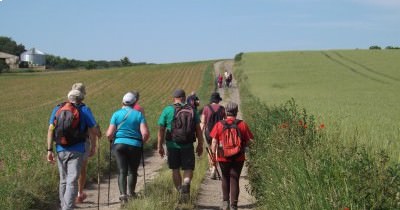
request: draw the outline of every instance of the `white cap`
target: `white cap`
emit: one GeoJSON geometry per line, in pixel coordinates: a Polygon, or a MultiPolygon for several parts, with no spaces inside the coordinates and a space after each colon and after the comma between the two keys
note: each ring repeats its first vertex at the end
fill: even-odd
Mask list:
{"type": "Polygon", "coordinates": [[[126,93],[123,97],[122,102],[125,105],[131,105],[135,103],[137,99],[135,95],[131,92],[126,93]]]}

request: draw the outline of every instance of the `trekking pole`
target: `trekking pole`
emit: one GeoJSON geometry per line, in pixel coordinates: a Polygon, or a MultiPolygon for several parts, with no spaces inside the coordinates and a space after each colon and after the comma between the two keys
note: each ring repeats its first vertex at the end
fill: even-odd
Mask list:
{"type": "Polygon", "coordinates": [[[110,140],[109,156],[109,167],[108,182],[108,207],[110,204],[110,189],[111,173],[111,157],[112,153],[111,155],[112,151],[111,152],[112,148],[112,143],[110,140]]]}
{"type": "Polygon", "coordinates": [[[100,208],[99,209],[100,199],[100,138],[97,138],[97,166],[97,170],[98,186],[98,192],[97,205],[97,209],[99,210],[100,208]]]}
{"type": "Polygon", "coordinates": [[[144,196],[146,193],[146,188],[145,173],[145,167],[144,152],[144,147],[142,144],[142,159],[143,175],[143,180],[144,186],[143,188],[144,192],[144,196]]]}
{"type": "MultiPolygon", "coordinates": [[[[215,167],[214,165],[217,175],[218,179],[221,180],[221,176],[218,169],[217,164],[218,163],[215,163],[215,167]]],[[[206,149],[209,156],[212,161],[214,160],[214,159],[210,150],[208,146],[207,145],[206,149]]]]}

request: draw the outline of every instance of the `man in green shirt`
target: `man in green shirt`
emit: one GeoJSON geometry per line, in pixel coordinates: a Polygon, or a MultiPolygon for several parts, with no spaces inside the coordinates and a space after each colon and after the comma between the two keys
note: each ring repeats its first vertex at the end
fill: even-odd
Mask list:
{"type": "MultiPolygon", "coordinates": [[[[190,197],[190,183],[192,179],[195,165],[194,145],[193,144],[196,136],[197,138],[196,152],[199,157],[203,152],[203,137],[200,126],[200,119],[198,113],[193,111],[191,107],[185,104],[186,96],[184,90],[178,89],[173,92],[173,105],[170,105],[164,108],[158,120],[159,129],[158,134],[158,151],[161,157],[165,157],[165,153],[163,145],[165,140],[168,156],[168,163],[169,167],[172,171],[172,177],[175,187],[179,191],[181,196],[180,201],[183,202],[187,202],[190,197]],[[178,140],[177,134],[178,130],[182,130],[181,128],[177,128],[177,123],[174,122],[174,118],[179,115],[177,110],[188,109],[187,113],[192,113],[193,119],[185,119],[188,121],[183,120],[184,123],[193,123],[193,129],[189,131],[192,132],[186,140],[178,140]],[[181,168],[183,171],[183,184],[182,181],[181,168]]],[[[178,125],[182,127],[192,127],[189,125],[178,125]]],[[[190,114],[186,115],[190,117],[190,114]]]]}

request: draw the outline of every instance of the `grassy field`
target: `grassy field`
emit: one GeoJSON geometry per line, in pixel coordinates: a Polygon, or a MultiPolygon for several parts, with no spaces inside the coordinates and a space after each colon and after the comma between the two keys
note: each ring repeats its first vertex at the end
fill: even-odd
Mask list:
{"type": "MultiPolygon", "coordinates": [[[[199,90],[202,84],[204,72],[210,67],[212,62],[191,62],[191,63],[156,65],[150,65],[108,70],[86,71],[54,72],[10,74],[4,74],[0,76],[0,95],[2,99],[0,106],[0,205],[1,209],[23,209],[35,207],[41,209],[45,209],[57,199],[58,172],[55,166],[48,164],[45,159],[46,151],[46,136],[49,115],[53,107],[66,99],[66,95],[70,89],[72,84],[76,82],[85,82],[87,94],[84,102],[90,107],[102,129],[103,134],[108,126],[109,120],[113,112],[120,108],[123,94],[132,89],[140,91],[140,104],[145,108],[146,118],[150,128],[152,142],[155,143],[157,136],[157,120],[164,106],[172,102],[172,91],[177,88],[183,88],[189,93],[193,90],[199,90]]],[[[106,153],[108,144],[102,144],[102,150],[106,153]]],[[[95,168],[94,163],[89,170],[93,172],[95,168]]],[[[102,167],[106,169],[105,162],[102,167]]]]}
{"type": "Polygon", "coordinates": [[[250,148],[249,177],[253,193],[257,199],[258,209],[400,209],[399,117],[398,98],[396,92],[399,88],[400,71],[396,70],[400,51],[328,51],[252,53],[243,54],[241,60],[235,63],[235,74],[240,83],[242,109],[247,121],[255,136],[255,142],[250,148]]]}
{"type": "Polygon", "coordinates": [[[348,50],[346,51],[309,51],[287,52],[253,53],[244,53],[241,64],[237,68],[242,69],[248,80],[250,92],[268,105],[276,105],[281,104],[293,97],[297,103],[315,115],[317,123],[323,123],[326,129],[332,132],[340,131],[340,135],[344,141],[358,141],[366,143],[372,147],[388,149],[394,159],[400,161],[399,153],[400,149],[400,99],[398,92],[400,88],[400,75],[399,66],[400,50],[348,50]]]}

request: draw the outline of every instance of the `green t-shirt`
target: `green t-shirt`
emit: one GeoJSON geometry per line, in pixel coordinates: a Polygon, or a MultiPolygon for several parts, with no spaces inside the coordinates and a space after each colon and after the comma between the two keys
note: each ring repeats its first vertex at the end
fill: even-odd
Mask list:
{"type": "MultiPolygon", "coordinates": [[[[158,121],[158,125],[162,127],[165,127],[167,132],[170,132],[172,127],[172,123],[174,116],[175,108],[174,110],[174,105],[170,105],[166,107],[165,107],[162,112],[160,116],[158,121]]],[[[193,147],[193,144],[179,144],[174,141],[166,141],[166,144],[167,148],[174,148],[176,149],[193,147]]],[[[199,115],[195,110],[194,122],[195,120],[196,125],[200,123],[200,119],[199,115]]],[[[184,103],[180,103],[181,106],[185,105],[184,103]]]]}

